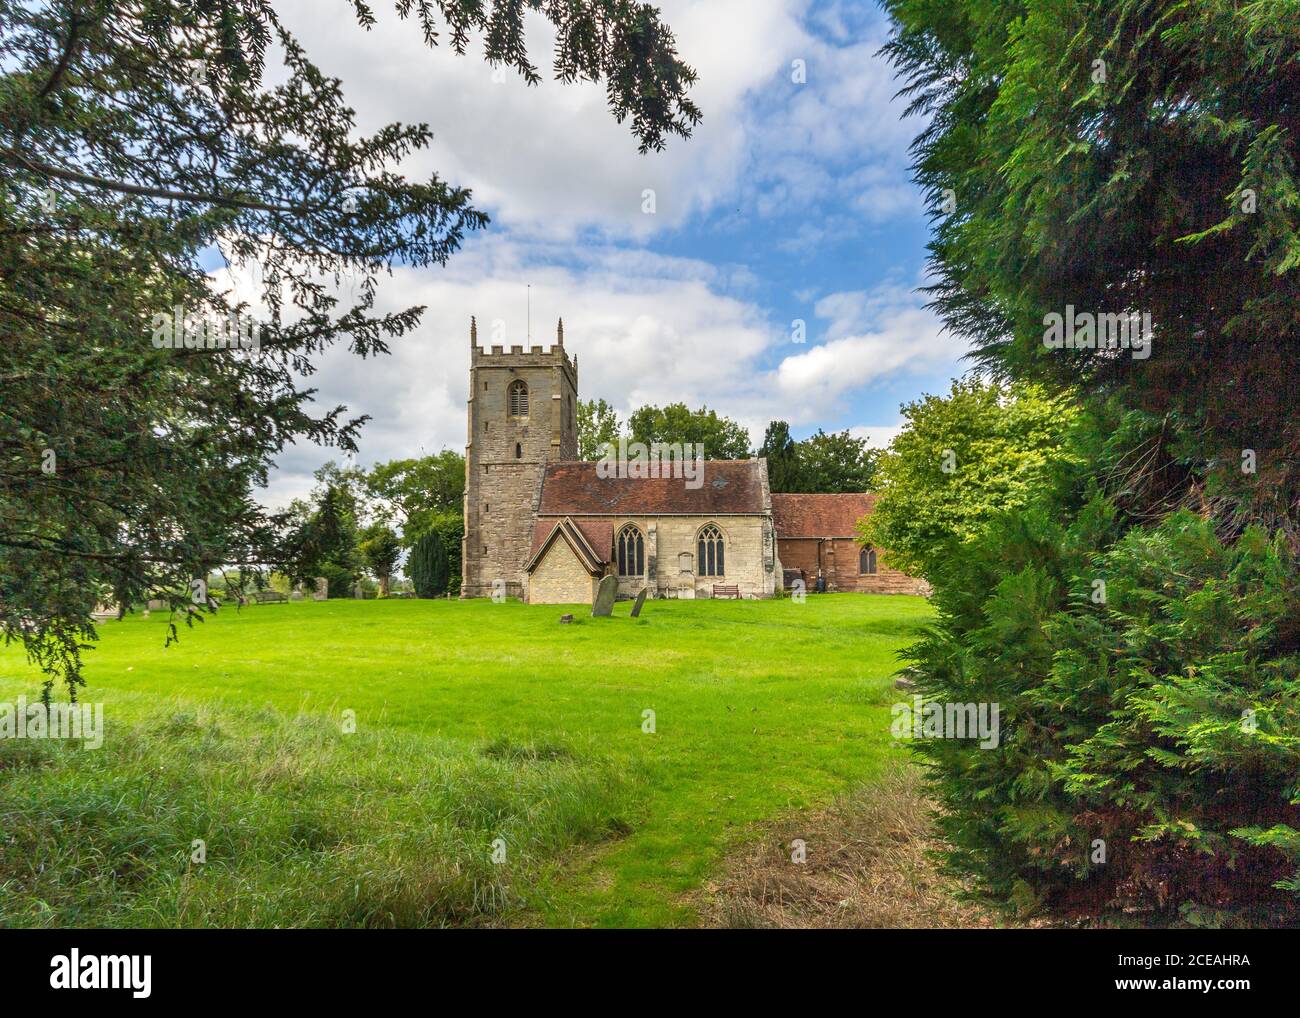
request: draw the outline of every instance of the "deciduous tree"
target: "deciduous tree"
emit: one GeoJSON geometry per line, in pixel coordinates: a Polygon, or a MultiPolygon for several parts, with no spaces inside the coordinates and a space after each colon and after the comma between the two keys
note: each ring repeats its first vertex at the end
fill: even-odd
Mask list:
{"type": "Polygon", "coordinates": [[[692,412],[683,402],[663,406],[643,406],[633,412],[628,422],[628,432],[631,440],[641,442],[648,446],[653,443],[692,443],[709,459],[744,459],[750,456],[749,432],[737,422],[719,414],[705,406],[692,412]]]}
{"type": "Polygon", "coordinates": [[[594,461],[600,457],[602,448],[605,444],[617,442],[620,431],[620,425],[616,411],[602,398],[593,400],[579,400],[576,411],[577,421],[578,453],[580,461],[594,461]]]}
{"type": "Polygon", "coordinates": [[[364,565],[377,579],[381,596],[388,596],[391,576],[401,555],[402,547],[401,537],[389,526],[382,522],[374,522],[363,530],[360,536],[359,548],[364,565]]]}

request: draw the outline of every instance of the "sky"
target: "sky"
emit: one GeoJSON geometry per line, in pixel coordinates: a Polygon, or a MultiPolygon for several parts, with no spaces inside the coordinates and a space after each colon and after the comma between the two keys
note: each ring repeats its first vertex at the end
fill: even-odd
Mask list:
{"type": "MultiPolygon", "coordinates": [[[[463,56],[424,45],[417,26],[374,4],[380,22],[368,32],[350,20],[346,5],[294,0],[276,7],[320,70],[339,79],[364,134],[394,121],[428,123],[435,141],[400,167],[411,178],[435,173],[473,191],[475,204],[493,219],[442,267],[397,270],[380,280],[380,308],[427,306],[420,328],[392,343],[392,355],[362,361],[341,348],[326,353],[311,381],[322,404],[372,416],[360,437],[359,465],[465,447],[470,315],[478,318],[480,345],[550,344],[562,316],[566,348],[579,357],[579,398],[606,398],[623,417],[643,403],[705,405],[743,423],[757,445],[769,420],[784,419],[797,439],[818,430],[850,430],[879,446],[898,432],[900,403],[947,389],[965,350],[924,307],[926,217],[908,169],[910,142],[923,125],[904,114],[893,69],[878,52],[888,35],[888,21],[871,0],[660,0],[682,58],[699,72],[692,94],[704,117],[690,139],[670,138],[664,152],[641,155],[629,126],[615,122],[599,84],[526,86],[513,71],[493,71],[474,46],[463,56]]],[[[284,450],[264,501],[277,506],[312,489],[312,471],[339,451],[301,444],[284,450]]],[[[529,21],[529,52],[546,76],[554,36],[541,18],[529,21]]]]}

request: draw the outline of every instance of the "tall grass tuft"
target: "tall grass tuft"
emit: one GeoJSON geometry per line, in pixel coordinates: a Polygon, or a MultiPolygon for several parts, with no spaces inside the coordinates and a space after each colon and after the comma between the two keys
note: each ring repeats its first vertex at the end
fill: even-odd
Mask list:
{"type": "Polygon", "coordinates": [[[516,745],[501,737],[481,746],[407,732],[344,732],[326,717],[216,706],[165,708],[134,723],[108,724],[102,748],[92,751],[62,744],[0,742],[0,925],[14,927],[418,927],[497,923],[524,904],[538,869],[562,865],[565,852],[628,831],[633,782],[623,770],[592,752],[555,743],[516,745]],[[493,842],[504,841],[504,861],[493,861],[493,842]],[[195,862],[200,840],[207,860],[195,862]]]}

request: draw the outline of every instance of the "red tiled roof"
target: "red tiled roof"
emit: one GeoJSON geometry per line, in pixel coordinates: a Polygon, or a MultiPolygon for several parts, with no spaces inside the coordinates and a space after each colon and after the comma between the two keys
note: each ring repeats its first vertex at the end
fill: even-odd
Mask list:
{"type": "Polygon", "coordinates": [[[784,494],[772,493],[771,498],[777,537],[786,539],[799,537],[840,538],[854,537],[857,519],[870,514],[878,496],[868,493],[819,494],[784,494]]]}
{"type": "MultiPolygon", "coordinates": [[[[572,521],[581,532],[602,563],[608,563],[612,554],[613,540],[613,525],[610,521],[577,519],[572,521]]],[[[552,519],[535,521],[530,554],[530,559],[540,550],[559,520],[552,519]]]]}
{"type": "Polygon", "coordinates": [[[691,489],[684,478],[658,478],[598,477],[595,462],[560,462],[548,464],[544,475],[538,516],[645,515],[682,514],[698,515],[762,513],[765,509],[763,502],[762,464],[760,460],[703,461],[702,486],[691,489]]]}

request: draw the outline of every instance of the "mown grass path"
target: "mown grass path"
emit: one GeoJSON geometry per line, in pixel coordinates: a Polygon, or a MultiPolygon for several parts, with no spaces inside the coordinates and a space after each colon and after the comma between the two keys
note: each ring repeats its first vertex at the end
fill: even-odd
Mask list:
{"type": "MultiPolygon", "coordinates": [[[[687,899],[752,823],[825,802],[851,782],[870,778],[897,749],[888,732],[897,652],[931,616],[925,601],[907,597],[823,595],[805,602],[649,602],[641,619],[631,621],[622,602],[611,619],[590,619],[583,608],[418,600],[305,602],[223,611],[164,651],[165,614],[105,623],[97,647],[87,655],[88,700],[105,702],[109,718],[141,712],[153,700],[337,716],[355,710],[358,731],[424,735],[466,744],[466,753],[480,752],[484,744],[576,747],[577,754],[612,761],[632,778],[631,832],[593,848],[568,848],[538,871],[524,907],[501,916],[507,922],[605,926],[690,925],[698,919],[687,899]],[[654,711],[654,734],[643,732],[646,710],[654,711]],[[557,622],[566,609],[578,616],[571,626],[557,622]]],[[[0,701],[38,691],[37,678],[13,647],[0,651],[0,701]]]]}

